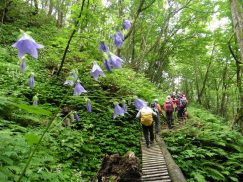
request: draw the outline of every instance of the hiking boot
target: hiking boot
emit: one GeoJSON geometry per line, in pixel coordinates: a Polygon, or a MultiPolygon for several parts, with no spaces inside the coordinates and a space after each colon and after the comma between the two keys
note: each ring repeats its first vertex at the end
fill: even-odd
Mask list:
{"type": "Polygon", "coordinates": [[[150,148],[149,144],[146,144],[147,148],[150,148]]]}
{"type": "Polygon", "coordinates": [[[154,145],[154,141],[150,141],[151,146],[153,143],[154,145]]]}

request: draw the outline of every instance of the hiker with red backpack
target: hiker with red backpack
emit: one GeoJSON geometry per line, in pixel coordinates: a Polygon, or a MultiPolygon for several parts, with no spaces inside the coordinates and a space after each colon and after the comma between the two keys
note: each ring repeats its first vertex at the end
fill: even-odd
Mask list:
{"type": "Polygon", "coordinates": [[[154,142],[153,124],[153,117],[156,117],[157,115],[151,108],[146,105],[139,110],[139,111],[136,116],[136,118],[139,118],[142,125],[144,137],[145,139],[146,145],[149,149],[151,143],[152,145],[154,142]],[[148,139],[150,138],[150,140],[148,139]],[[150,134],[150,137],[149,136],[150,134]]]}
{"type": "Polygon", "coordinates": [[[167,96],[163,106],[164,106],[164,108],[166,115],[168,127],[170,129],[174,128],[173,127],[173,103],[171,99],[171,96],[167,96]]]}

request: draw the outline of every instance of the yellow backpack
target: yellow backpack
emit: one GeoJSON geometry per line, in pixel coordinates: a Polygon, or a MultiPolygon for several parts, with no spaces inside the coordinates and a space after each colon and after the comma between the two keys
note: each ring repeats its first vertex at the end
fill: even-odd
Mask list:
{"type": "Polygon", "coordinates": [[[150,113],[142,111],[141,114],[141,123],[146,126],[151,126],[153,122],[153,118],[152,113],[148,112],[150,113]]]}

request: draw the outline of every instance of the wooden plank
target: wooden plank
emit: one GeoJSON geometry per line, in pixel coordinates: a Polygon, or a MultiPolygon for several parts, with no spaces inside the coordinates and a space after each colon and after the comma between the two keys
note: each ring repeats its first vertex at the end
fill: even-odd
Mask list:
{"type": "Polygon", "coordinates": [[[162,172],[160,173],[167,172],[169,171],[167,169],[163,169],[159,168],[160,169],[156,168],[154,169],[144,169],[143,168],[142,173],[146,173],[156,171],[158,173],[159,173],[162,172]]]}
{"type": "Polygon", "coordinates": [[[142,170],[146,169],[145,170],[158,169],[163,169],[161,170],[166,169],[167,171],[167,167],[165,166],[158,166],[160,167],[157,166],[153,167],[155,166],[152,166],[148,167],[144,168],[146,167],[142,167],[142,170]]]}
{"type": "Polygon", "coordinates": [[[142,163],[144,164],[165,164],[166,166],[166,162],[164,161],[157,161],[147,160],[142,163]]]}
{"type": "Polygon", "coordinates": [[[169,179],[171,178],[167,175],[163,176],[165,175],[156,174],[153,174],[149,175],[144,175],[143,174],[142,179],[155,178],[165,179],[169,179]]]}
{"type": "Polygon", "coordinates": [[[152,144],[149,149],[148,147],[147,149],[145,142],[141,142],[142,158],[142,173],[143,173],[142,177],[142,181],[161,182],[171,182],[167,167],[165,159],[161,150],[157,143],[152,144]]]}
{"type": "Polygon", "coordinates": [[[150,171],[144,172],[143,170],[143,176],[155,174],[160,174],[164,176],[169,176],[168,171],[163,172],[159,171],[150,171]]]}
{"type": "Polygon", "coordinates": [[[165,179],[155,178],[151,178],[149,179],[142,179],[143,182],[152,182],[156,181],[163,182],[169,182],[167,181],[171,182],[171,180],[169,179],[165,179]]]}
{"type": "Polygon", "coordinates": [[[148,177],[142,176],[142,181],[149,181],[147,180],[151,181],[158,180],[169,179],[170,181],[170,177],[168,176],[148,176],[150,177],[146,176],[148,177]]]}

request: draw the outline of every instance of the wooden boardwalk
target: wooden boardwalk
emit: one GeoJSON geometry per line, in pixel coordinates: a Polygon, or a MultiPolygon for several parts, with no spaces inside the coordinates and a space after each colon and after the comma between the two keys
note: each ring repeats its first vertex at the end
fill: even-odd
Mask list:
{"type": "Polygon", "coordinates": [[[150,145],[150,148],[147,148],[145,143],[143,139],[141,140],[142,160],[142,181],[145,182],[149,181],[152,182],[171,182],[171,179],[169,175],[165,159],[161,150],[159,146],[156,141],[154,144],[150,145]]]}

